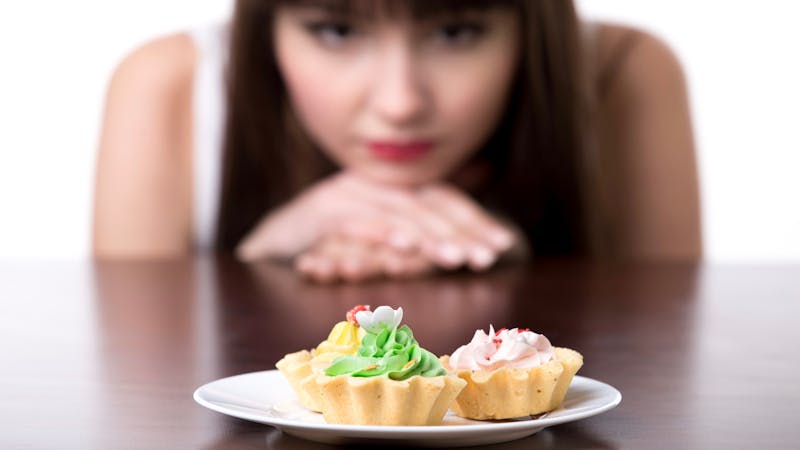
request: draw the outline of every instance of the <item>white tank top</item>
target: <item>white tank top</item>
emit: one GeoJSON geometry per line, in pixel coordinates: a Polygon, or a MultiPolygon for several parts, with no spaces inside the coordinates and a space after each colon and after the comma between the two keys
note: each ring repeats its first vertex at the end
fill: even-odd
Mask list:
{"type": "Polygon", "coordinates": [[[188,32],[193,40],[197,55],[193,91],[193,165],[193,238],[196,251],[208,251],[213,249],[220,193],[223,139],[225,116],[225,87],[224,74],[228,58],[229,25],[226,23],[203,26],[188,32]]]}

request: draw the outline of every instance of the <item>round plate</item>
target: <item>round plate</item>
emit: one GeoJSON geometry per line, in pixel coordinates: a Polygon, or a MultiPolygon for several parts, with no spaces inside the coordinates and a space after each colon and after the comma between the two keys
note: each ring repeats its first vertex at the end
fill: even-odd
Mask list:
{"type": "Polygon", "coordinates": [[[276,369],[239,375],[221,379],[203,385],[194,392],[195,401],[210,409],[230,416],[271,425],[290,435],[314,441],[332,444],[363,443],[383,444],[400,443],[407,445],[442,447],[455,447],[506,442],[531,435],[546,427],[581,419],[602,413],[618,405],[621,401],[621,393],[610,385],[585,377],[575,376],[564,401],[560,408],[542,416],[500,421],[477,421],[461,418],[448,411],[441,425],[433,426],[378,426],[327,424],[319,413],[314,413],[302,407],[285,378],[276,369]]]}

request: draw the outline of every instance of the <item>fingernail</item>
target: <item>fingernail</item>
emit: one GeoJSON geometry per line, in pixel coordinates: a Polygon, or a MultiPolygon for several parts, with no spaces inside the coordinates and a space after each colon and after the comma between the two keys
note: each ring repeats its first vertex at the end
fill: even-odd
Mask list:
{"type": "Polygon", "coordinates": [[[390,275],[400,275],[406,271],[405,265],[402,260],[398,259],[391,259],[385,262],[385,271],[390,275]]]}
{"type": "Polygon", "coordinates": [[[443,243],[438,246],[437,250],[437,254],[441,259],[450,264],[456,265],[464,263],[465,255],[461,248],[451,243],[443,243]]]}
{"type": "Polygon", "coordinates": [[[511,234],[504,230],[493,230],[488,236],[490,241],[496,246],[504,250],[510,248],[513,242],[513,238],[511,234]]]}
{"type": "Polygon", "coordinates": [[[333,262],[326,258],[318,258],[315,262],[314,266],[317,272],[328,275],[334,273],[334,266],[333,262]]]}
{"type": "Polygon", "coordinates": [[[313,261],[310,257],[304,256],[300,256],[296,261],[296,268],[301,271],[309,271],[314,265],[313,261]]]}
{"type": "Polygon", "coordinates": [[[402,250],[406,250],[412,248],[414,245],[414,241],[412,237],[406,233],[401,231],[395,231],[390,234],[389,239],[390,245],[402,250]]]}
{"type": "Polygon", "coordinates": [[[484,247],[477,247],[471,251],[470,258],[471,266],[477,269],[484,269],[492,265],[495,261],[496,257],[495,253],[488,249],[484,247]]]}

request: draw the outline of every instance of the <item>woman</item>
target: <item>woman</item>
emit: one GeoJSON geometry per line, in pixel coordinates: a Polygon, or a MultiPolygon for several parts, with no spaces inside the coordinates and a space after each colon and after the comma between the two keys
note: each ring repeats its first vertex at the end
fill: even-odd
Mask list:
{"type": "Polygon", "coordinates": [[[117,69],[109,90],[98,168],[94,245],[98,257],[179,256],[213,243],[197,212],[216,219],[213,248],[235,252],[245,261],[269,258],[293,260],[297,269],[319,281],[422,274],[435,268],[484,270],[504,258],[556,255],[649,259],[697,258],[700,254],[699,211],[694,153],[685,84],[678,62],[662,43],[645,33],[617,26],[580,24],[570,1],[479,0],[397,1],[315,0],[278,1],[239,0],[231,26],[222,156],[204,164],[196,148],[206,144],[197,134],[205,125],[194,85],[205,54],[188,34],[163,38],[132,53],[117,69]],[[211,185],[211,200],[194,200],[211,185]]]}

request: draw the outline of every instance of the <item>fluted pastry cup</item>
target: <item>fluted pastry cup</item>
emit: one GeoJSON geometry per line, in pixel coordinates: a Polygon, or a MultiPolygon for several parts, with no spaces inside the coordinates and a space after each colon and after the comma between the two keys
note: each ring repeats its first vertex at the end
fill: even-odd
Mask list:
{"type": "Polygon", "coordinates": [[[554,347],[554,359],[540,366],[525,369],[510,367],[505,367],[490,371],[453,369],[449,364],[449,356],[441,356],[442,366],[450,373],[466,381],[466,386],[449,407],[459,416],[479,420],[490,420],[507,419],[535,415],[554,410],[561,405],[574,376],[583,364],[583,358],[581,354],[571,349],[554,347]]]}
{"type": "Polygon", "coordinates": [[[404,380],[393,380],[385,376],[369,377],[356,377],[345,375],[334,376],[316,375],[313,380],[319,389],[321,401],[321,411],[327,423],[340,424],[373,425],[440,425],[448,408],[468,382],[457,377],[449,375],[432,377],[414,376],[404,380]]]}
{"type": "Polygon", "coordinates": [[[288,381],[303,406],[313,411],[317,412],[321,411],[320,395],[319,388],[314,381],[315,376],[322,373],[332,360],[341,355],[343,353],[329,352],[317,355],[314,351],[302,350],[286,355],[276,363],[276,366],[283,375],[288,381]]]}
{"type": "Polygon", "coordinates": [[[319,411],[318,407],[314,409],[315,403],[308,393],[300,387],[303,379],[312,376],[311,364],[312,356],[308,350],[303,350],[296,352],[287,354],[280,360],[275,365],[287,380],[303,406],[314,411],[319,411]]]}

